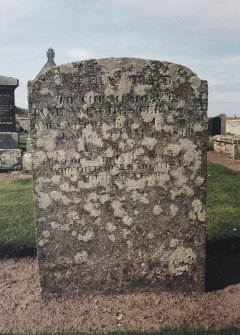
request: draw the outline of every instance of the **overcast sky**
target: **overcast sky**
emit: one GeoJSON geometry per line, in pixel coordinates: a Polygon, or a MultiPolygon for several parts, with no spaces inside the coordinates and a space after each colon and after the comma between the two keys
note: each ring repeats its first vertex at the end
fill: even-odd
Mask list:
{"type": "Polygon", "coordinates": [[[16,90],[16,105],[20,107],[27,107],[27,81],[34,79],[47,60],[46,52],[49,47],[53,48],[56,54],[55,61],[57,65],[83,59],[107,57],[117,57],[124,56],[171,61],[188,67],[196,73],[200,78],[208,80],[209,90],[209,116],[225,113],[230,116],[236,115],[240,117],[240,0],[111,0],[0,0],[0,74],[20,79],[20,86],[16,90]]]}

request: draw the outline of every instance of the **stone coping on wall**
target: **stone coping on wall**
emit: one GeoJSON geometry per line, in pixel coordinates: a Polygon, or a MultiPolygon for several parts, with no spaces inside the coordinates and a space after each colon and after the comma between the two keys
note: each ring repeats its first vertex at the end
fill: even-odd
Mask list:
{"type": "Polygon", "coordinates": [[[240,144],[240,136],[238,135],[216,135],[212,137],[214,141],[227,143],[234,144],[240,144]]]}

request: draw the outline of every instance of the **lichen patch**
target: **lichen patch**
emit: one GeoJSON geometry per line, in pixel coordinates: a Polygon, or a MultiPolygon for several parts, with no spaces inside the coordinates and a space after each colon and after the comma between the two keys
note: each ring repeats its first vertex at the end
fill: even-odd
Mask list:
{"type": "Polygon", "coordinates": [[[88,253],[85,251],[81,251],[83,252],[80,252],[74,255],[74,260],[76,264],[86,263],[88,258],[88,253]]]}
{"type": "Polygon", "coordinates": [[[196,258],[196,255],[191,248],[178,247],[176,250],[171,253],[169,261],[169,266],[168,266],[170,274],[174,276],[181,276],[181,275],[190,271],[190,268],[194,262],[196,258]]]}
{"type": "Polygon", "coordinates": [[[106,225],[106,227],[107,231],[111,233],[115,231],[117,228],[115,225],[110,222],[109,221],[106,225]]]}
{"type": "Polygon", "coordinates": [[[161,206],[159,205],[155,205],[153,209],[153,214],[157,216],[159,216],[162,212],[163,214],[163,210],[161,206]]]}

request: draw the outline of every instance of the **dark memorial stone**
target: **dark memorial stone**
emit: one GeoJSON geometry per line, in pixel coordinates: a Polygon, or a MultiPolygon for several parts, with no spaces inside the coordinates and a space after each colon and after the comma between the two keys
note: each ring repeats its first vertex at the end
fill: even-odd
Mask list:
{"type": "Polygon", "coordinates": [[[29,105],[30,109],[35,203],[35,210],[37,225],[37,244],[41,286],[43,295],[80,294],[170,290],[203,291],[205,274],[205,230],[206,178],[207,106],[207,82],[200,79],[188,68],[173,63],[129,58],[111,58],[72,63],[54,67],[29,84],[29,105]]]}
{"type": "Polygon", "coordinates": [[[18,133],[12,132],[0,132],[0,149],[18,149],[19,137],[18,133]]]}
{"type": "Polygon", "coordinates": [[[221,119],[222,121],[221,117],[213,117],[208,119],[208,130],[209,136],[213,136],[221,134],[221,119]]]}
{"type": "Polygon", "coordinates": [[[15,88],[19,86],[18,80],[13,78],[8,77],[0,76],[0,132],[15,132],[16,130],[15,119],[15,105],[14,92],[15,88]]]}

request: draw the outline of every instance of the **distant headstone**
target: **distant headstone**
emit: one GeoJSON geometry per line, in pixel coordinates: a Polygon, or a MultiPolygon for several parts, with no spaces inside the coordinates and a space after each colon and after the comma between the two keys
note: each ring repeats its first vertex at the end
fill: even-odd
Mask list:
{"type": "Polygon", "coordinates": [[[10,77],[0,76],[0,171],[13,170],[17,170],[21,169],[21,150],[18,149],[18,133],[16,133],[15,106],[14,91],[16,87],[18,87],[19,83],[18,79],[15,79],[10,77]]]}
{"type": "Polygon", "coordinates": [[[207,82],[201,80],[188,68],[173,63],[129,58],[110,58],[71,63],[52,68],[37,80],[29,83],[29,93],[34,182],[37,228],[37,244],[41,287],[44,295],[53,295],[104,292],[128,292],[158,290],[204,290],[205,266],[205,213],[206,191],[207,82]]]}
{"type": "Polygon", "coordinates": [[[18,133],[12,132],[0,132],[0,149],[18,149],[19,136],[18,133]]]}
{"type": "Polygon", "coordinates": [[[15,112],[14,91],[17,86],[18,87],[19,83],[18,80],[10,77],[0,76],[0,132],[14,132],[16,131],[15,120],[15,112]]]}
{"type": "Polygon", "coordinates": [[[54,61],[55,53],[53,49],[51,48],[49,48],[47,52],[47,61],[46,63],[38,74],[36,78],[37,79],[38,79],[42,76],[43,76],[46,71],[55,66],[56,66],[55,62],[54,61]]]}
{"type": "Polygon", "coordinates": [[[221,119],[222,121],[221,117],[217,116],[218,117],[213,117],[208,119],[208,126],[209,136],[213,136],[221,134],[221,119]]]}

